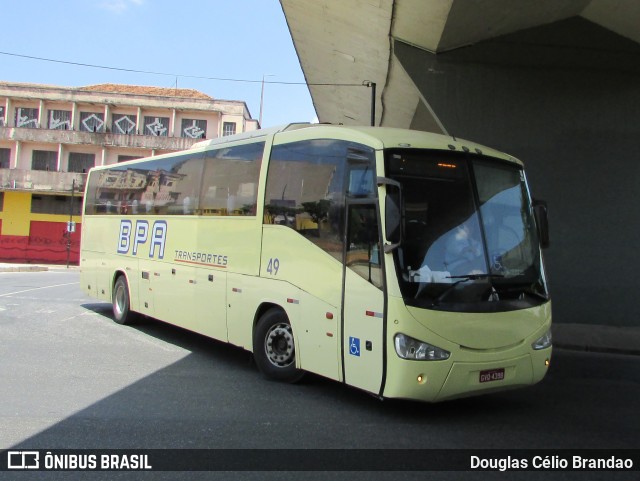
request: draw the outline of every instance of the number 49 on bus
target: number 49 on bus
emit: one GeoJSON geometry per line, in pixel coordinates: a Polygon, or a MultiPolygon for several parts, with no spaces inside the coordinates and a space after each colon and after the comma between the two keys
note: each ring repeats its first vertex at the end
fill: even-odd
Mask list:
{"type": "Polygon", "coordinates": [[[274,276],[277,275],[279,268],[280,262],[278,258],[270,258],[266,269],[267,273],[274,276]]]}

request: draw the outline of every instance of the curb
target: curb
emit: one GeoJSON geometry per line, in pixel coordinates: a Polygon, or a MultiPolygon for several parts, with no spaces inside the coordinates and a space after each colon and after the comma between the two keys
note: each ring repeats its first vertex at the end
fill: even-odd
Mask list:
{"type": "Polygon", "coordinates": [[[621,327],[617,326],[562,323],[552,324],[553,345],[558,348],[590,352],[635,355],[640,355],[640,327],[621,327]]]}
{"type": "Polygon", "coordinates": [[[38,272],[47,271],[50,269],[46,266],[32,265],[17,265],[13,266],[7,265],[0,265],[0,272],[38,272]]]}

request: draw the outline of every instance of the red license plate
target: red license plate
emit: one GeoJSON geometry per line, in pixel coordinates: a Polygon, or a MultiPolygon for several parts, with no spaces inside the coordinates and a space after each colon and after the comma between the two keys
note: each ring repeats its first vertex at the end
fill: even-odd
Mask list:
{"type": "Polygon", "coordinates": [[[480,371],[479,376],[479,382],[482,383],[504,380],[505,376],[505,369],[503,368],[496,369],[480,371]]]}

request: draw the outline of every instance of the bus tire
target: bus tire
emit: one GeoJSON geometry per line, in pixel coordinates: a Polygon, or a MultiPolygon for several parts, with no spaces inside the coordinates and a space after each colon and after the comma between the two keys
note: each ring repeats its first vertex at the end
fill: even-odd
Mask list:
{"type": "Polygon", "coordinates": [[[265,377],[274,380],[291,383],[299,381],[304,375],[304,371],[296,368],[295,357],[295,343],[291,326],[285,313],[280,309],[273,309],[269,310],[261,316],[256,325],[253,336],[253,354],[258,368],[265,377]]]}
{"type": "Polygon", "coordinates": [[[135,314],[130,309],[130,297],[128,285],[125,275],[119,275],[114,284],[112,298],[113,317],[115,322],[122,325],[131,324],[134,320],[135,314]]]}

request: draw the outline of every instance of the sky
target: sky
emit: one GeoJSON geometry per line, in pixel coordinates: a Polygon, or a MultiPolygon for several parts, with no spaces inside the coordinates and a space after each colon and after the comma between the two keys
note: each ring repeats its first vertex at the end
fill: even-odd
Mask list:
{"type": "Polygon", "coordinates": [[[245,101],[253,118],[259,119],[262,82],[264,75],[263,127],[313,121],[316,116],[279,0],[64,0],[56,2],[49,0],[0,0],[2,15],[2,32],[0,43],[0,80],[71,87],[108,83],[195,89],[217,99],[245,101]],[[86,64],[110,68],[100,68],[72,65],[48,60],[86,64]],[[282,85],[270,82],[298,82],[303,85],[282,85]],[[250,80],[254,82],[212,80],[221,79],[250,80]],[[157,73],[139,73],[115,69],[132,70],[157,73]]]}

